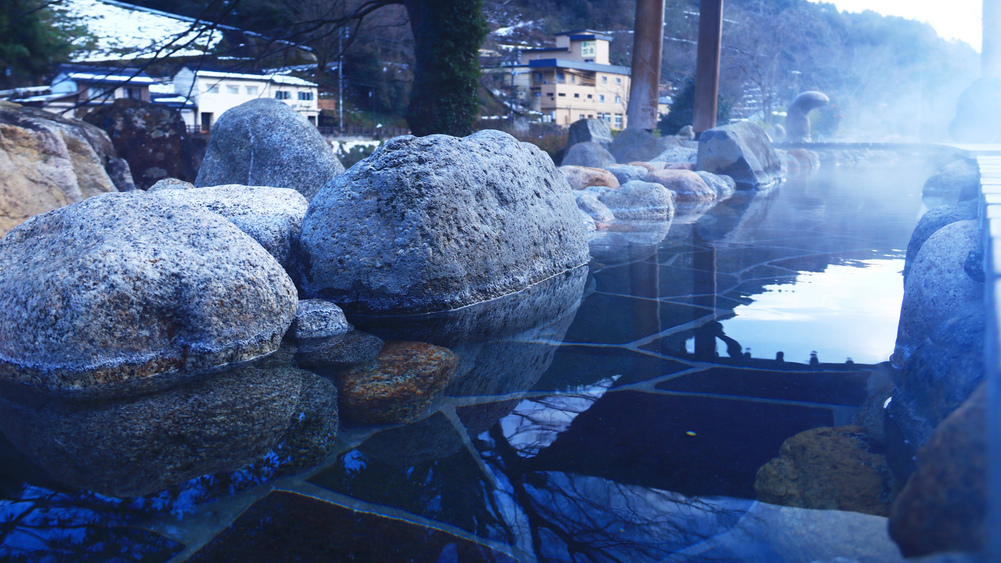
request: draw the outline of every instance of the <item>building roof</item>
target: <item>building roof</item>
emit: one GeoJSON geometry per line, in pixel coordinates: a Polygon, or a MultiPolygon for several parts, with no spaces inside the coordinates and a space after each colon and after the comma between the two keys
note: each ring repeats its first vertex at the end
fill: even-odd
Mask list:
{"type": "Polygon", "coordinates": [[[616,65],[609,65],[594,63],[574,61],[562,59],[538,59],[529,61],[529,68],[547,68],[552,67],[601,72],[626,75],[630,75],[630,68],[616,65]]]}
{"type": "Polygon", "coordinates": [[[231,72],[204,70],[191,71],[198,77],[205,78],[245,80],[270,81],[279,84],[295,86],[312,87],[318,86],[317,84],[297,77],[279,74],[271,74],[267,75],[259,74],[235,73],[231,72]]]}
{"type": "Polygon", "coordinates": [[[571,40],[579,40],[600,39],[610,41],[614,40],[611,36],[599,31],[587,29],[580,30],[577,30],[553,34],[556,36],[569,36],[571,40]]]}
{"type": "Polygon", "coordinates": [[[86,67],[73,65],[60,68],[60,74],[65,75],[66,79],[78,82],[117,83],[130,83],[140,85],[148,85],[153,83],[154,79],[138,68],[122,67],[86,67]]]}

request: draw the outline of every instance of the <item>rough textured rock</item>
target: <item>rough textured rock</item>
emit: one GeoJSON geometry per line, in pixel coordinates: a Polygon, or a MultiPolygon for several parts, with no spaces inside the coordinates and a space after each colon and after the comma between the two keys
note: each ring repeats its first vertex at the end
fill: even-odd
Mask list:
{"type": "Polygon", "coordinates": [[[118,161],[108,136],[98,128],[78,120],[70,119],[36,109],[0,101],[0,208],[0,236],[32,216],[76,202],[97,194],[134,188],[126,163],[118,161]],[[113,163],[112,172],[118,171],[117,178],[109,174],[108,167],[113,163]]]}
{"type": "Polygon", "coordinates": [[[615,163],[614,157],[603,147],[596,143],[588,142],[574,144],[567,152],[561,162],[561,166],[582,166],[596,168],[604,168],[615,163]]]}
{"type": "Polygon", "coordinates": [[[895,393],[889,408],[896,424],[914,447],[924,444],[935,428],[954,410],[967,399],[983,378],[985,369],[983,357],[984,349],[985,316],[982,303],[972,302],[956,311],[954,316],[940,324],[926,341],[919,344],[902,368],[894,374],[895,393]]]}
{"type": "Polygon", "coordinates": [[[376,356],[385,344],[383,340],[373,335],[357,330],[353,330],[343,334],[326,337],[301,340],[297,342],[297,350],[295,358],[299,366],[324,375],[344,369],[352,364],[356,364],[370,360],[376,356]]]}
{"type": "Polygon", "coordinates": [[[568,151],[574,146],[580,143],[595,143],[603,147],[607,147],[613,140],[608,122],[602,119],[585,119],[577,121],[570,125],[568,132],[568,138],[566,147],[568,151]]]}
{"type": "Polygon", "coordinates": [[[707,185],[705,181],[694,172],[685,170],[657,170],[651,172],[646,176],[645,181],[659,184],[675,193],[677,202],[710,202],[716,200],[716,191],[707,185]]]}
{"type": "Polygon", "coordinates": [[[293,189],[236,185],[224,185],[194,189],[168,189],[155,191],[149,196],[160,198],[175,205],[188,205],[200,207],[223,216],[259,243],[289,272],[293,269],[293,246],[299,237],[302,222],[309,204],[303,195],[293,189]]]}
{"type": "Polygon", "coordinates": [[[927,239],[938,230],[946,225],[960,221],[977,219],[979,211],[979,201],[972,200],[961,203],[933,208],[924,213],[913,231],[906,250],[905,263],[903,273],[905,281],[909,275],[910,270],[919,251],[927,239]]]}
{"type": "Polygon", "coordinates": [[[197,187],[231,184],[266,186],[295,189],[310,200],[322,186],[345,170],[316,128],[304,117],[281,101],[268,98],[260,98],[242,104],[223,113],[213,127],[211,139],[203,162],[194,183],[197,187]]]}
{"type": "Polygon", "coordinates": [[[560,166],[558,169],[573,190],[581,190],[591,186],[605,186],[613,188],[619,188],[619,183],[616,177],[608,171],[600,168],[595,168],[580,166],[560,166]]]}
{"type": "Polygon", "coordinates": [[[658,183],[638,181],[630,181],[615,190],[609,190],[600,196],[600,200],[618,220],[663,221],[669,221],[673,218],[675,210],[675,193],[658,183]]]}
{"type": "Polygon", "coordinates": [[[762,128],[752,122],[740,122],[707,130],[700,135],[698,152],[697,169],[733,177],[739,189],[749,189],[767,186],[779,180],[781,175],[781,161],[762,128]]]}
{"type": "Polygon", "coordinates": [[[716,192],[716,199],[722,201],[732,196],[736,190],[736,183],[731,177],[723,175],[719,175],[704,171],[696,171],[695,173],[711,188],[716,192]]]}
{"type": "Polygon", "coordinates": [[[615,217],[611,210],[603,203],[598,198],[595,194],[587,191],[575,191],[575,198],[579,208],[592,219],[596,222],[609,223],[613,221],[615,217]]]}
{"type": "Polygon", "coordinates": [[[802,432],[786,440],[781,447],[779,456],[760,468],[755,481],[755,490],[760,501],[794,507],[851,511],[883,516],[887,516],[896,483],[883,455],[875,443],[865,435],[865,430],[862,426],[833,427],[816,428],[802,432]]]}
{"type": "Polygon", "coordinates": [[[201,475],[237,470],[284,442],[292,446],[287,453],[296,457],[295,463],[304,468],[331,453],[338,426],[337,390],[330,381],[268,358],[261,362],[246,364],[161,391],[130,398],[101,401],[64,401],[45,395],[33,395],[23,402],[0,397],[0,427],[15,445],[50,476],[64,486],[91,490],[107,495],[125,497],[150,494],[201,475]]]}
{"type": "Polygon", "coordinates": [[[633,165],[611,165],[604,168],[612,173],[616,178],[620,185],[632,180],[643,180],[650,169],[646,167],[633,165]]]}
{"type": "Polygon", "coordinates": [[[342,415],[357,422],[377,424],[409,422],[417,419],[444,390],[449,384],[459,365],[459,357],[446,348],[420,342],[389,341],[374,359],[348,368],[338,376],[342,415]]]}
{"type": "Polygon", "coordinates": [[[116,99],[113,104],[98,106],[83,117],[84,121],[101,128],[108,134],[119,157],[128,162],[136,186],[141,189],[147,189],[159,180],[171,177],[191,182],[195,179],[206,149],[206,141],[201,137],[190,135],[183,120],[177,111],[160,105],[135,99],[116,99]]]}
{"type": "Polygon", "coordinates": [[[198,208],[176,206],[139,192],[104,194],[30,219],[0,239],[0,378],[55,389],[100,391],[107,384],[150,379],[165,372],[209,367],[251,358],[274,351],[291,322],[298,298],[290,277],[264,248],[221,216],[198,208]]]}
{"type": "Polygon", "coordinates": [[[907,482],[892,507],[889,528],[891,536],[907,558],[946,551],[983,552],[987,545],[987,502],[988,498],[986,416],[987,390],[984,384],[979,386],[966,402],[944,421],[918,453],[917,469],[907,482]]]}
{"type": "Polygon", "coordinates": [[[189,182],[175,178],[165,178],[158,181],[148,188],[147,192],[154,193],[163,190],[181,190],[192,189],[196,186],[189,182]]]}
{"type": "Polygon", "coordinates": [[[698,150],[689,148],[676,146],[665,150],[652,159],[651,162],[663,162],[669,164],[673,164],[696,163],[698,150]]]}
{"type": "Polygon", "coordinates": [[[330,299],[347,310],[406,313],[446,310],[502,296],[586,263],[589,259],[585,229],[569,186],[545,153],[502,132],[486,130],[462,139],[437,134],[420,138],[405,136],[391,140],[369,157],[323,188],[313,201],[304,220],[300,245],[304,255],[302,289],[306,296],[330,299]]]}
{"type": "Polygon", "coordinates": [[[827,95],[817,91],[809,91],[799,94],[789,106],[785,121],[785,142],[811,142],[811,126],[809,118],[810,111],[827,105],[830,101],[827,95]]]}
{"type": "Polygon", "coordinates": [[[308,300],[299,300],[295,317],[289,331],[296,340],[323,338],[345,334],[355,329],[347,320],[342,310],[334,303],[322,300],[310,299],[308,300]]]}
{"type": "Polygon", "coordinates": [[[906,280],[893,360],[895,365],[900,366],[909,358],[915,348],[933,333],[940,324],[951,317],[966,303],[981,303],[983,298],[984,283],[971,278],[965,267],[970,252],[979,249],[981,244],[981,234],[977,221],[956,221],[939,229],[927,239],[917,254],[906,280]]]}
{"type": "Polygon", "coordinates": [[[926,180],[923,189],[923,196],[937,198],[950,202],[960,202],[977,199],[980,192],[980,172],[978,164],[974,159],[956,159],[945,165],[926,180]]]}
{"type": "Polygon", "coordinates": [[[646,130],[629,127],[617,134],[615,138],[608,148],[609,151],[619,163],[630,163],[634,161],[649,161],[662,152],[661,148],[658,143],[658,139],[646,130]]]}

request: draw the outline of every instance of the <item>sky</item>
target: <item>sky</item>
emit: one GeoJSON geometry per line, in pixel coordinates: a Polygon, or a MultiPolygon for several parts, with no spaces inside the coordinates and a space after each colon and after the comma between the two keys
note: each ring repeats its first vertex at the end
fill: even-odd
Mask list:
{"type": "Polygon", "coordinates": [[[981,20],[982,0],[951,0],[947,1],[935,0],[809,0],[813,2],[833,3],[841,11],[859,12],[871,10],[884,15],[893,15],[926,22],[932,25],[940,36],[949,39],[957,39],[966,42],[979,52],[981,48],[981,20]]]}

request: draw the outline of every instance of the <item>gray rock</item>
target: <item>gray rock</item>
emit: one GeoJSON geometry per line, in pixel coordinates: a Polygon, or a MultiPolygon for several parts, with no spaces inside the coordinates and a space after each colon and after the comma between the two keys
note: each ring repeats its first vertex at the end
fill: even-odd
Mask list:
{"type": "Polygon", "coordinates": [[[289,330],[296,340],[323,338],[345,334],[355,329],[347,320],[343,312],[336,304],[325,300],[307,299],[309,300],[299,300],[295,318],[289,330]]]}
{"type": "Polygon", "coordinates": [[[963,158],[955,160],[945,165],[926,180],[923,189],[923,196],[939,199],[949,202],[959,202],[976,199],[980,192],[980,172],[978,164],[975,160],[963,158]]]}
{"type": "Polygon", "coordinates": [[[605,147],[609,145],[613,140],[608,122],[602,119],[584,119],[577,121],[570,125],[568,132],[568,138],[566,148],[567,150],[580,143],[595,143],[605,147]]]}
{"type": "Polygon", "coordinates": [[[651,162],[678,163],[695,163],[697,160],[698,150],[689,148],[676,146],[665,150],[651,160],[651,162]]]}
{"type": "Polygon", "coordinates": [[[589,217],[595,222],[610,223],[616,218],[608,207],[600,201],[594,193],[586,191],[575,191],[575,196],[578,207],[589,217]]]}
{"type": "Polygon", "coordinates": [[[679,136],[671,135],[658,137],[657,140],[658,149],[662,152],[675,148],[684,148],[684,141],[688,140],[688,137],[683,138],[679,136]]]}
{"type": "Polygon", "coordinates": [[[675,194],[660,184],[640,181],[630,181],[615,190],[610,190],[600,197],[601,202],[605,204],[618,220],[663,221],[669,221],[673,218],[675,210],[675,194]]]}
{"type": "Polygon", "coordinates": [[[979,202],[974,200],[956,204],[929,209],[921,218],[913,231],[906,250],[905,263],[903,273],[905,281],[909,275],[910,270],[916,257],[922,246],[929,237],[941,228],[949,224],[960,221],[977,219],[979,211],[979,202]]]}
{"type": "Polygon", "coordinates": [[[809,91],[799,94],[788,108],[785,123],[785,142],[811,142],[811,124],[808,116],[810,111],[827,105],[830,101],[827,95],[817,91],[809,91]]]}
{"type": "Polygon", "coordinates": [[[762,128],[752,122],[739,122],[705,131],[700,135],[697,164],[697,169],[733,177],[739,189],[750,189],[768,186],[781,178],[782,163],[762,128]]]}
{"type": "Polygon", "coordinates": [[[194,189],[162,189],[150,194],[173,204],[197,206],[221,215],[258,242],[288,271],[293,271],[293,244],[299,237],[302,221],[309,204],[303,195],[293,189],[236,185],[224,185],[194,189]]]}
{"type": "Polygon", "coordinates": [[[642,162],[651,160],[659,154],[662,150],[658,143],[658,139],[646,130],[635,128],[628,128],[618,133],[608,149],[618,163],[642,162]]]}
{"type": "Polygon", "coordinates": [[[303,469],[331,454],[338,427],[337,389],[330,381],[294,367],[272,356],[258,363],[245,364],[168,389],[129,398],[114,398],[98,401],[65,401],[51,394],[29,394],[24,401],[11,401],[9,393],[0,398],[0,429],[30,459],[60,484],[118,497],[148,495],[201,475],[238,470],[285,442],[292,446],[285,454],[295,457],[294,463],[303,469]]]}
{"type": "Polygon", "coordinates": [[[916,347],[933,334],[939,325],[954,315],[966,303],[982,303],[984,284],[971,278],[964,268],[970,252],[978,249],[982,243],[980,230],[976,220],[954,222],[941,228],[928,238],[917,254],[906,281],[893,360],[894,365],[902,366],[911,355],[916,347]]]}
{"type": "Polygon", "coordinates": [[[290,277],[265,249],[220,215],[192,207],[175,205],[140,192],[105,194],[32,218],[0,239],[0,379],[62,390],[90,390],[99,394],[118,383],[150,383],[166,372],[204,368],[250,359],[274,351],[292,320],[298,300],[290,277]]]}
{"type": "Polygon", "coordinates": [[[613,174],[616,178],[620,185],[633,180],[643,180],[650,170],[642,166],[628,165],[611,165],[604,168],[613,174]]]}
{"type": "Polygon", "coordinates": [[[603,147],[597,143],[589,142],[573,144],[569,149],[561,162],[561,166],[573,165],[574,166],[582,166],[596,168],[604,168],[615,163],[615,158],[603,147]]]}
{"type": "Polygon", "coordinates": [[[192,189],[196,186],[189,182],[175,178],[164,178],[153,184],[146,192],[149,193],[165,190],[181,190],[192,189]]]}
{"type": "Polygon", "coordinates": [[[304,218],[301,241],[304,272],[301,286],[305,295],[333,300],[348,311],[411,313],[450,309],[505,295],[588,262],[586,233],[569,186],[545,153],[504,133],[486,129],[466,138],[433,135],[419,138],[406,135],[392,140],[320,190],[304,218]]]}
{"type": "Polygon", "coordinates": [[[234,184],[288,188],[297,190],[310,200],[322,186],[345,170],[316,128],[304,117],[281,101],[269,98],[260,98],[242,104],[223,113],[213,127],[208,148],[194,184],[199,187],[234,184]]]}
{"type": "Polygon", "coordinates": [[[385,344],[383,340],[373,335],[357,330],[353,330],[346,333],[327,337],[301,340],[297,343],[296,361],[300,367],[323,374],[334,373],[351,365],[367,361],[373,358],[378,354],[385,344]]]}
{"type": "Polygon", "coordinates": [[[717,200],[724,200],[732,196],[736,190],[736,183],[731,177],[724,175],[719,175],[704,171],[696,171],[695,173],[702,178],[705,183],[716,192],[717,200]]]}

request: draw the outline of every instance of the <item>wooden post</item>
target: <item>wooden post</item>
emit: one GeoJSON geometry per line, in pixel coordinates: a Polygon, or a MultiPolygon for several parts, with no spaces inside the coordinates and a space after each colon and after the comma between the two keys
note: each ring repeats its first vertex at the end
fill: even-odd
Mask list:
{"type": "Polygon", "coordinates": [[[637,0],[634,28],[634,41],[632,57],[631,80],[627,112],[627,127],[651,130],[657,127],[659,91],[661,68],[663,36],[664,0],[637,0]]]}
{"type": "Polygon", "coordinates": [[[1001,36],[998,32],[1001,27],[1001,0],[983,0],[982,9],[982,48],[981,55],[982,77],[1001,77],[1001,36]]]}
{"type": "Polygon", "coordinates": [[[697,135],[716,126],[717,103],[720,59],[723,7],[723,0],[700,0],[700,10],[696,73],[693,128],[697,135]]]}

